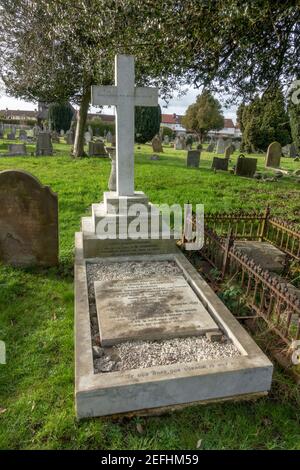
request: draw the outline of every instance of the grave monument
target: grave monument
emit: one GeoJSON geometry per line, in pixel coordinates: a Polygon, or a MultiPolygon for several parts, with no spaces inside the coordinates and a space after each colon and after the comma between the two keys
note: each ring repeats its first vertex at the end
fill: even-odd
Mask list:
{"type": "Polygon", "coordinates": [[[272,374],[272,365],[258,347],[177,247],[174,237],[163,238],[167,232],[166,223],[144,193],[134,190],[134,106],[158,106],[158,91],[154,88],[135,87],[134,56],[117,55],[115,59],[115,86],[92,86],[92,105],[114,105],[116,109],[116,190],[104,193],[103,202],[92,205],[92,216],[82,218],[81,230],[75,237],[76,255],[75,263],[76,369],[75,399],[78,418],[147,411],[191,403],[249,395],[256,397],[269,391],[272,374]],[[136,232],[136,238],[128,235],[137,218],[134,209],[142,213],[138,225],[148,221],[143,230],[136,232]],[[165,347],[171,347],[175,360],[160,355],[165,347]],[[111,225],[123,231],[104,232],[100,228],[111,225]],[[182,345],[190,349],[186,356],[182,355],[182,345]],[[222,343],[211,342],[222,337],[222,343]],[[151,354],[143,353],[147,349],[151,354]],[[154,215],[158,216],[154,223],[154,215]]]}

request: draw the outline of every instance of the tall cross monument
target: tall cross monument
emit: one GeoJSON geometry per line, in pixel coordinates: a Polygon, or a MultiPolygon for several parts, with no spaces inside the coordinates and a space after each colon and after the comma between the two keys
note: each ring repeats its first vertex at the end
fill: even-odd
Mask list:
{"type": "Polygon", "coordinates": [[[135,87],[134,56],[128,55],[115,55],[115,86],[92,86],[92,105],[114,105],[116,108],[116,180],[117,196],[134,196],[134,139],[135,127],[134,122],[135,106],[149,106],[153,107],[158,106],[158,89],[146,87],[135,87]]]}

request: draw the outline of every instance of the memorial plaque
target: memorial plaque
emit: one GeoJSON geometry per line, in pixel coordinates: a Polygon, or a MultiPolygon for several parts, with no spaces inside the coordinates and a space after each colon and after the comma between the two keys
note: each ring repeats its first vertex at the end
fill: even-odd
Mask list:
{"type": "Polygon", "coordinates": [[[109,346],[121,342],[132,340],[151,340],[184,336],[201,335],[213,331],[220,330],[188,283],[182,275],[161,276],[109,281],[95,281],[95,293],[100,334],[101,346],[109,346]]]}

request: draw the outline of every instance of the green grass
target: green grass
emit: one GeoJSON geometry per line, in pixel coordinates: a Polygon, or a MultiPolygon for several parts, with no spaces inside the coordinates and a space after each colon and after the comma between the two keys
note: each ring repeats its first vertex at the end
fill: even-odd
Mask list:
{"type": "MultiPolygon", "coordinates": [[[[202,439],[202,449],[300,449],[300,390],[279,369],[275,371],[272,394],[256,402],[228,403],[193,407],[162,417],[126,420],[94,419],[77,422],[74,410],[73,301],[73,266],[74,232],[79,230],[81,217],[87,213],[91,204],[99,200],[107,185],[110,169],[109,161],[98,159],[71,160],[69,156],[70,147],[64,144],[54,145],[57,154],[53,157],[0,158],[0,170],[15,168],[30,172],[59,194],[60,267],[50,269],[15,269],[0,265],[0,339],[7,343],[7,365],[0,365],[0,449],[195,449],[198,440],[202,439]],[[141,435],[137,429],[137,422],[142,424],[144,431],[141,435]]],[[[269,202],[274,213],[300,222],[300,186],[294,179],[286,177],[277,182],[263,183],[221,172],[214,174],[210,169],[212,155],[202,152],[200,170],[186,169],[185,153],[166,148],[159,161],[150,161],[151,147],[142,145],[136,152],[136,189],[144,191],[153,203],[204,203],[206,210],[263,209],[269,202]]],[[[300,168],[300,164],[282,158],[282,167],[288,169],[300,168]]],[[[259,169],[263,169],[264,156],[259,156],[259,169]]],[[[6,152],[6,144],[0,142],[0,152],[6,152]]]]}

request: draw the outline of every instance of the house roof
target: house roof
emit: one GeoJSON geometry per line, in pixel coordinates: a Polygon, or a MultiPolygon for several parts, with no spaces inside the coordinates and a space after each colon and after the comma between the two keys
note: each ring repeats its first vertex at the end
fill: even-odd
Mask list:
{"type": "Polygon", "coordinates": [[[224,128],[235,128],[235,126],[232,120],[233,119],[227,118],[225,118],[224,121],[224,128]]]}
{"type": "Polygon", "coordinates": [[[8,118],[16,116],[22,116],[30,118],[36,118],[37,114],[37,111],[23,110],[10,110],[6,109],[4,110],[0,110],[0,115],[4,115],[7,119],[8,118]]]}
{"type": "Polygon", "coordinates": [[[180,124],[181,122],[182,117],[181,115],[171,114],[162,114],[161,119],[161,123],[164,124],[180,124]]]}

